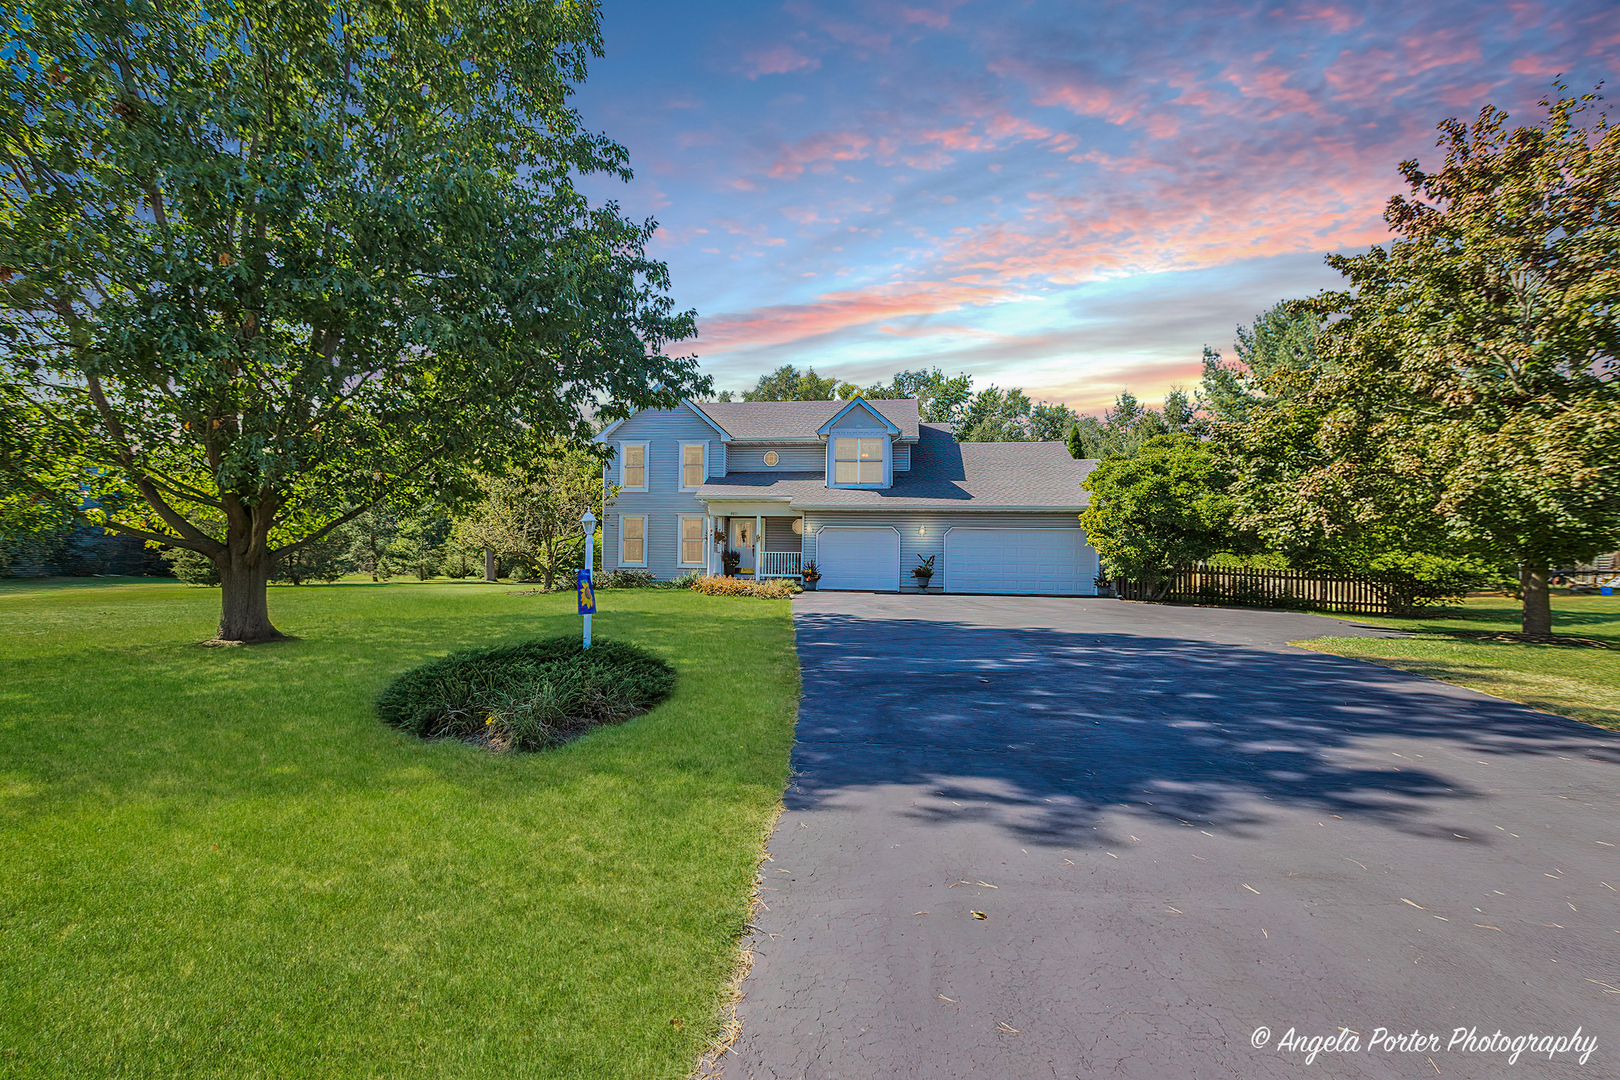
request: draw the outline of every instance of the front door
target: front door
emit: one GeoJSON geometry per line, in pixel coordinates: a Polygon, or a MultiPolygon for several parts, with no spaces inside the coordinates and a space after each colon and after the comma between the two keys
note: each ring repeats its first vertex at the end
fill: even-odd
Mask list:
{"type": "Polygon", "coordinates": [[[731,518],[730,522],[729,547],[740,554],[739,569],[746,569],[751,571],[755,569],[755,520],[751,518],[731,518]]]}

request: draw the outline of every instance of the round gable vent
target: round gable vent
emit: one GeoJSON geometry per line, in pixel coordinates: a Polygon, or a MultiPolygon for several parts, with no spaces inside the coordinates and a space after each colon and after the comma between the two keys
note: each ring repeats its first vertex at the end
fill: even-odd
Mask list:
{"type": "Polygon", "coordinates": [[[779,455],[774,451],[769,451],[763,456],[764,464],[771,467],[775,467],[779,461],[779,455]]]}

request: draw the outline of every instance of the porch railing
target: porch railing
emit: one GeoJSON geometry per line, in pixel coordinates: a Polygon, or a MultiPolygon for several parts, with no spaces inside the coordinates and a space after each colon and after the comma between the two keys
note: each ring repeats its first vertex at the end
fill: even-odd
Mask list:
{"type": "Polygon", "coordinates": [[[764,578],[800,577],[802,573],[802,552],[777,552],[765,551],[758,554],[759,567],[757,577],[764,578]]]}

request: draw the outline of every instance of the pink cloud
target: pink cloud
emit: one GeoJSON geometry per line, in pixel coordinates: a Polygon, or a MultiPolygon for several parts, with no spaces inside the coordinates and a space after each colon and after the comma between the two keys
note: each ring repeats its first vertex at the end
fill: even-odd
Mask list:
{"type": "Polygon", "coordinates": [[[820,28],[837,42],[860,49],[876,52],[887,52],[893,39],[888,35],[864,26],[847,23],[830,23],[822,23],[820,28]]]}
{"type": "Polygon", "coordinates": [[[776,158],[768,168],[767,173],[774,178],[792,178],[801,175],[807,165],[815,166],[823,164],[829,167],[831,162],[864,159],[872,142],[871,137],[859,132],[842,131],[838,132],[818,132],[781,148],[776,158]]]}
{"type": "Polygon", "coordinates": [[[1514,60],[1510,65],[1510,70],[1518,74],[1537,75],[1555,75],[1561,73],[1568,65],[1567,61],[1562,61],[1531,54],[1514,60]]]}
{"type": "Polygon", "coordinates": [[[1041,68],[1017,59],[1003,57],[991,62],[987,68],[994,74],[1018,79],[1032,88],[1031,101],[1038,106],[1059,106],[1079,115],[1098,117],[1115,124],[1123,124],[1134,118],[1139,112],[1137,105],[1124,101],[1117,91],[1083,78],[1076,72],[1041,68]]]}
{"type": "Polygon", "coordinates": [[[1481,58],[1480,44],[1468,32],[1460,28],[1449,28],[1441,31],[1409,36],[1399,42],[1405,51],[1405,63],[1411,72],[1420,73],[1436,67],[1478,62],[1481,58]]]}
{"type": "Polygon", "coordinates": [[[949,25],[950,19],[949,13],[924,9],[919,9],[901,6],[900,11],[901,16],[906,23],[923,25],[932,29],[943,30],[949,25]]]}
{"type": "Polygon", "coordinates": [[[802,56],[790,46],[782,45],[770,50],[751,54],[747,58],[749,65],[747,76],[750,80],[757,79],[760,75],[790,73],[817,70],[820,66],[820,59],[802,56]]]}
{"type": "Polygon", "coordinates": [[[1003,302],[1015,296],[1008,289],[937,282],[917,282],[826,293],[809,303],[774,305],[700,320],[700,348],[708,355],[747,348],[785,343],[888,319],[925,315],[1003,302]]]}
{"type": "Polygon", "coordinates": [[[1298,18],[1323,21],[1332,33],[1342,33],[1363,23],[1365,19],[1361,13],[1347,8],[1323,5],[1315,5],[1304,8],[1299,14],[1298,18]]]}

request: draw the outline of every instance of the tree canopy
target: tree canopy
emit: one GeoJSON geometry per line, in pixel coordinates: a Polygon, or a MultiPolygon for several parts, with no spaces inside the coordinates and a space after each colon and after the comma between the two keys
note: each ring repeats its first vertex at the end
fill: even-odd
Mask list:
{"type": "Polygon", "coordinates": [[[813,369],[802,372],[789,363],[759,378],[754,389],[742,392],[743,401],[831,400],[837,387],[837,380],[817,376],[813,369]]]}
{"type": "Polygon", "coordinates": [[[1252,503],[1268,508],[1260,525],[1275,542],[1302,548],[1364,536],[1432,536],[1428,550],[1450,546],[1484,560],[1518,564],[1524,588],[1523,631],[1533,638],[1551,633],[1548,571],[1620,544],[1620,300],[1620,136],[1585,96],[1543,103],[1548,115],[1537,125],[1508,129],[1506,113],[1488,106],[1471,125],[1450,119],[1439,126],[1446,161],[1432,174],[1410,160],[1400,166],[1411,193],[1391,199],[1385,217],[1398,238],[1361,256],[1330,256],[1328,262],[1347,276],[1347,289],[1318,296],[1310,307],[1319,323],[1314,371],[1281,367],[1260,379],[1269,397],[1289,403],[1263,412],[1245,435],[1252,503]]]}
{"type": "Polygon", "coordinates": [[[5,13],[10,46],[0,69],[0,462],[6,495],[212,559],[225,585],[219,638],[248,641],[273,636],[263,585],[276,559],[389,498],[404,506],[470,496],[473,475],[516,437],[590,437],[592,416],[610,419],[706,390],[692,358],[667,355],[666,347],[694,334],[694,313],[673,311],[666,268],[643,253],[655,226],[588,203],[572,183],[576,173],[630,177],[625,148],[587,129],[567,99],[602,46],[597,6],[536,0],[406,0],[230,6],[126,0],[21,0],[5,13]]]}
{"type": "Polygon", "coordinates": [[[1109,574],[1137,581],[1158,581],[1163,571],[1205,560],[1217,553],[1232,550],[1234,502],[1227,492],[1230,480],[1210,446],[1185,433],[1155,435],[1145,441],[1134,456],[1105,457],[1082,483],[1089,494],[1088,507],[1080,516],[1089,541],[1095,546],[1109,574]]]}

